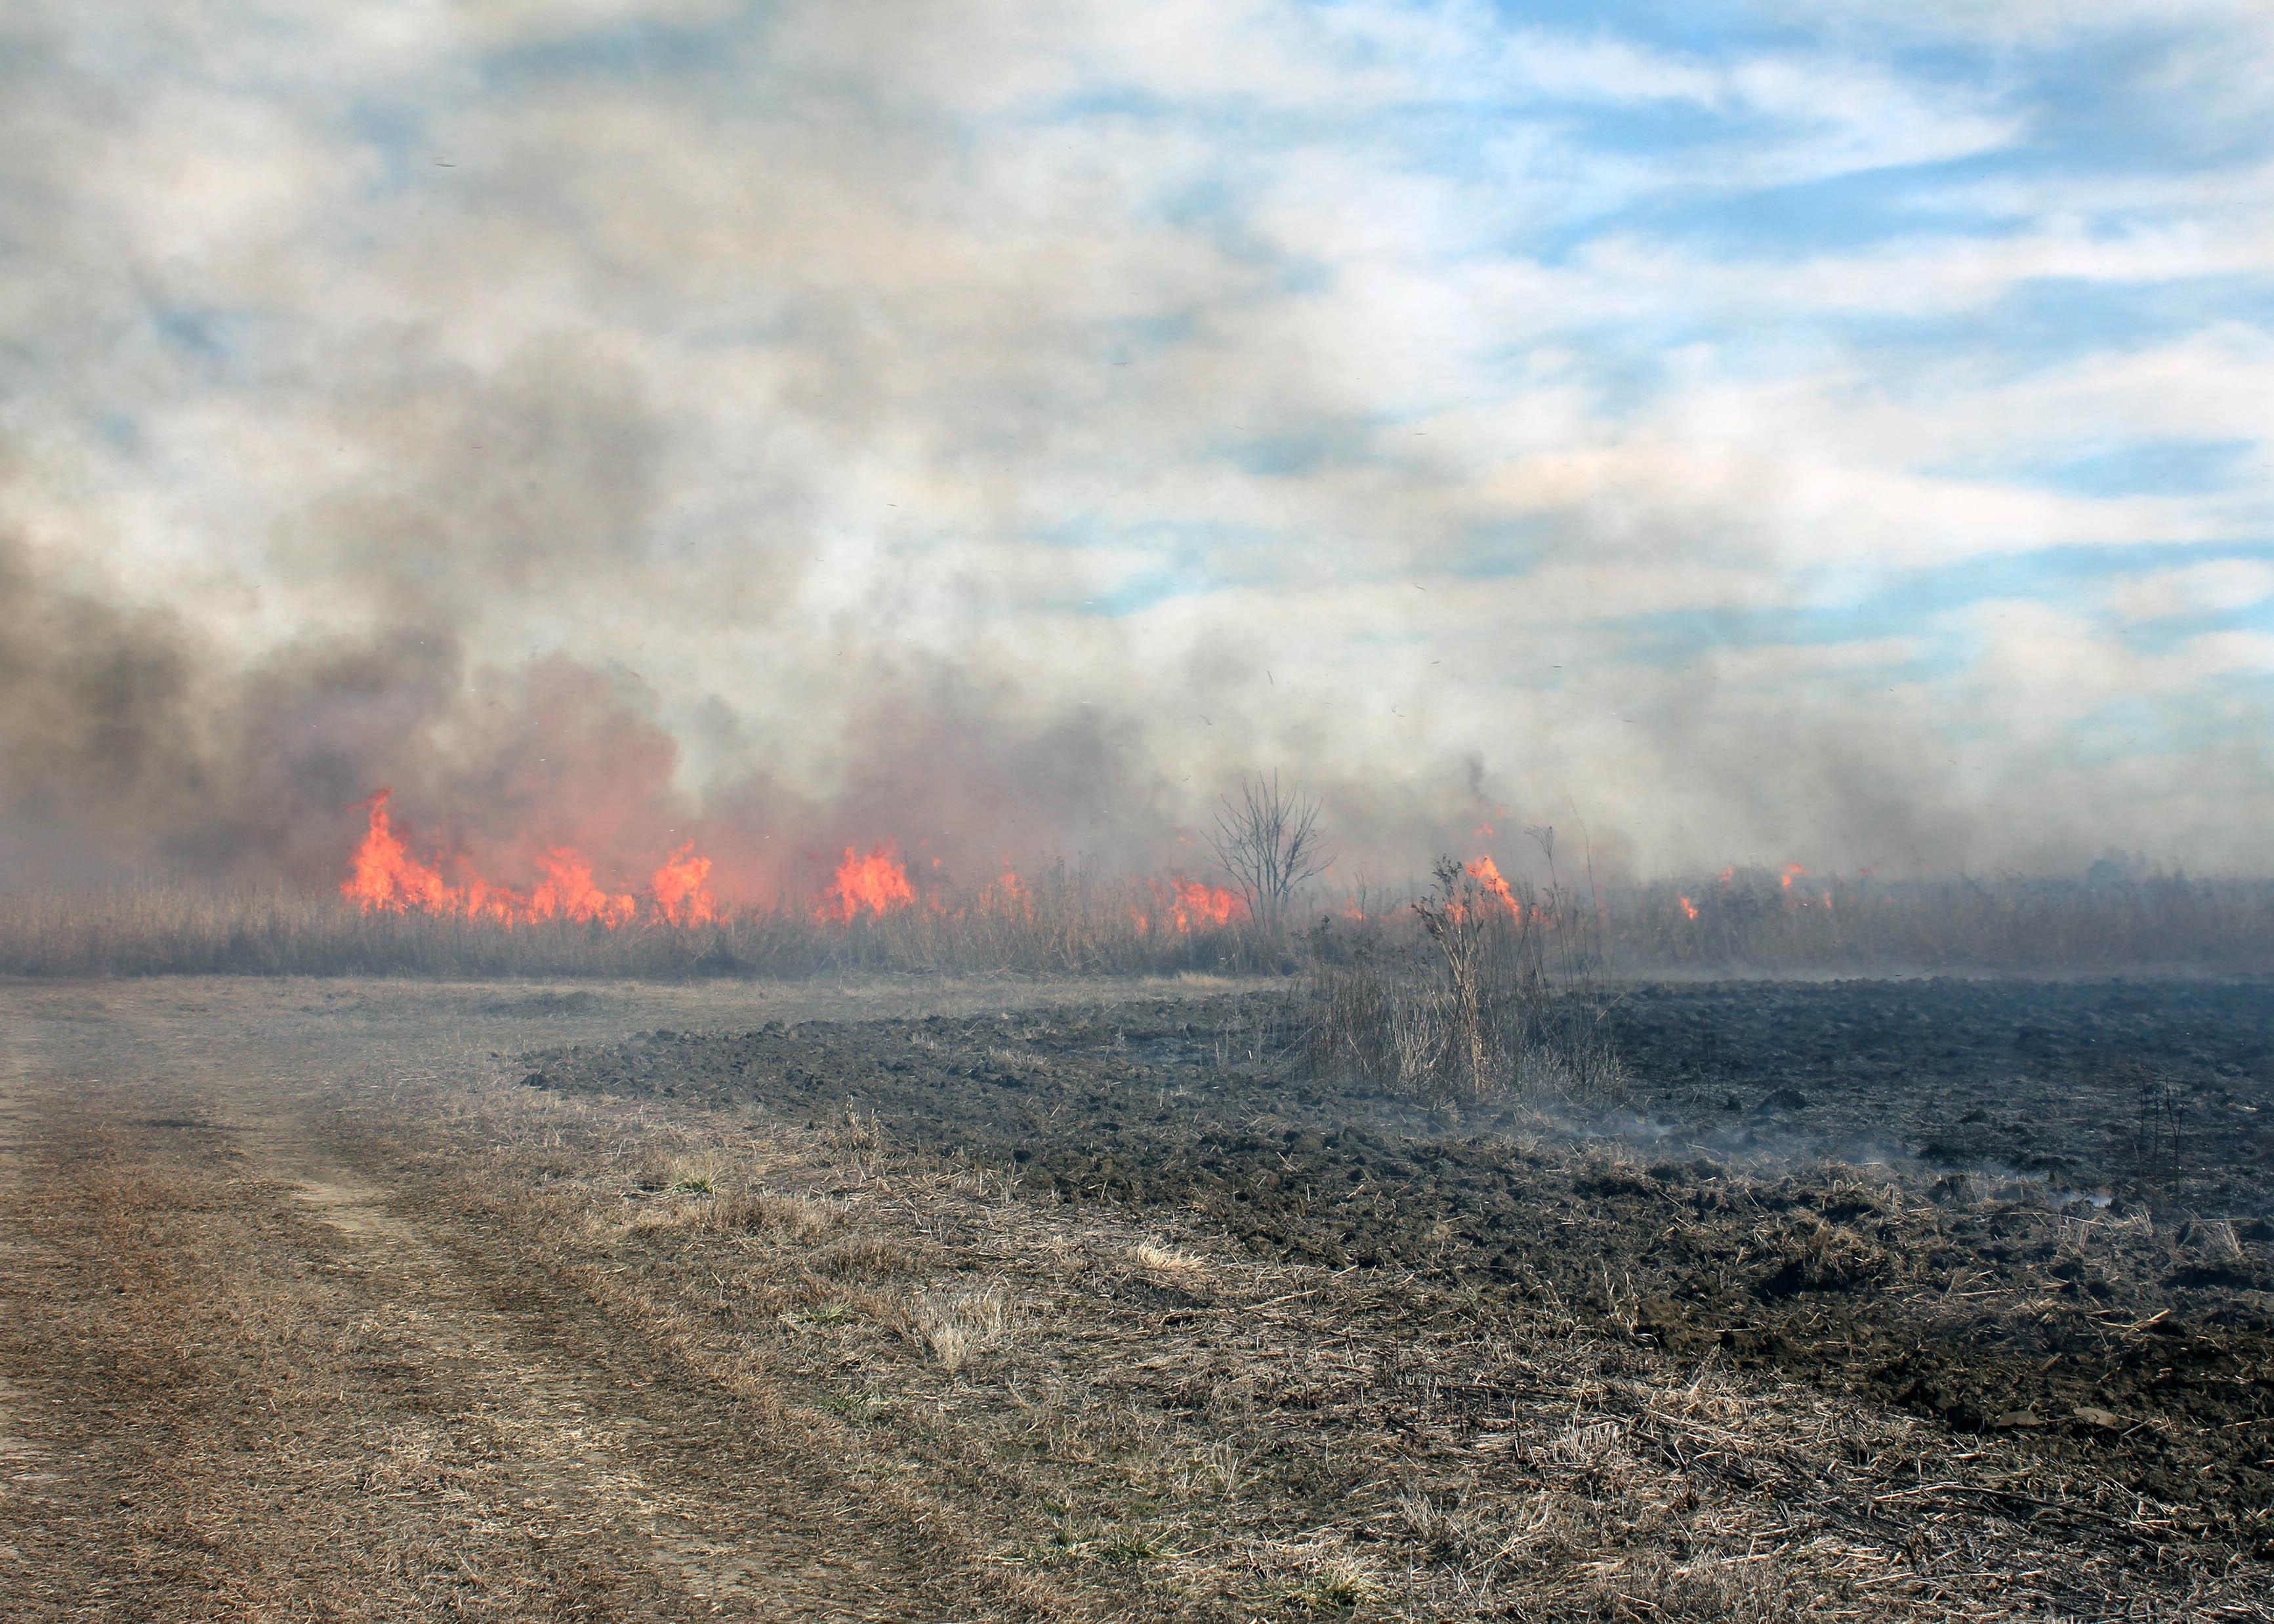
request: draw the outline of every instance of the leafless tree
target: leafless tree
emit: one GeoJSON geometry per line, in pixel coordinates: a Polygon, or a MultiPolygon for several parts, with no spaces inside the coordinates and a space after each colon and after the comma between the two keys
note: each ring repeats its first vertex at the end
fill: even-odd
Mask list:
{"type": "Polygon", "coordinates": [[[1217,860],[1246,898],[1253,919],[1265,933],[1276,936],[1284,926],[1287,908],[1298,890],[1325,869],[1334,859],[1318,823],[1321,808],[1314,799],[1297,790],[1283,790],[1276,774],[1242,781],[1238,799],[1224,797],[1210,838],[1217,860]]]}

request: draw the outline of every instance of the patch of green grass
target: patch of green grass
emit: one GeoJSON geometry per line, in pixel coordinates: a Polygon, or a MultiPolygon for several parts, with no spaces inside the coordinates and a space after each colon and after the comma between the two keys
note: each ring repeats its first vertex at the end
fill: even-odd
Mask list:
{"type": "Polygon", "coordinates": [[[711,1195],[717,1193],[717,1183],[712,1175],[704,1172],[692,1172],[681,1176],[669,1187],[674,1193],[711,1195]]]}

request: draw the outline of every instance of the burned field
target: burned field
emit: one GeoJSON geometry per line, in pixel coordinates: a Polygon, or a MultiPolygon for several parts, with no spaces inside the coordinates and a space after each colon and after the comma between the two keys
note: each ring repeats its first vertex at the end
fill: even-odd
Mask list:
{"type": "MultiPolygon", "coordinates": [[[[2100,1542],[2159,1563],[2179,1550],[2222,1563],[2274,1556],[2274,988],[2202,982],[2055,984],[1941,981],[1642,988],[1611,1014],[1635,1085],[1623,1106],[1579,1116],[1513,1107],[1427,1108],[1305,1062],[1300,996],[1272,993],[909,1020],[789,1023],[531,1050],[512,1063],[520,1081],[559,1096],[647,1098],[685,1112],[753,1110],[824,1132],[862,1122],[897,1153],[1004,1179],[1017,1199],[1043,1207],[1097,1207],[1272,1262],[1447,1294],[1509,1327],[1552,1326],[1648,1348],[1690,1366],[1755,1371],[1911,1414],[1968,1460],[1986,1450],[2013,1464],[2002,1476],[1888,1488],[2019,1520],[2041,1534],[2100,1542]]],[[[1507,1399],[1487,1380],[1451,1407],[1484,1428],[1507,1399]]]]}
{"type": "Polygon", "coordinates": [[[1589,1114],[1419,1105],[1309,1064],[1299,987],[1094,981],[545,986],[216,980],[0,986],[11,1049],[0,1081],[0,1553],[11,1618],[190,1620],[214,1613],[360,1622],[407,1617],[1081,1620],[1967,1620],[2274,1619],[2265,1485],[2270,1435],[2257,990],[2221,987],[1707,986],[1632,990],[1616,1007],[1630,1094],[1589,1114]]]}

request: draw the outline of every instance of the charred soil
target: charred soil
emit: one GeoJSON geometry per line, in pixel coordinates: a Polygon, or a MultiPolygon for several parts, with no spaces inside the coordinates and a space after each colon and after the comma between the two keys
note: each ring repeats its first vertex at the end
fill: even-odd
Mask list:
{"type": "Polygon", "coordinates": [[[909,1152],[1004,1170],[1030,1201],[1108,1205],[1218,1234],[1255,1258],[1413,1277],[1510,1312],[1565,1316],[1699,1362],[1762,1369],[1889,1403],[1964,1435],[1991,1434],[2053,1476],[1965,1493],[2043,1525],[2148,1547],[2274,1554],[2274,988],[2202,982],[2054,984],[1933,981],[1638,988],[1613,1015],[1638,1090],[1618,1116],[1577,1118],[1519,1109],[1432,1109],[1299,1064],[1303,1010],[1295,994],[1131,1003],[920,1020],[776,1023],[737,1033],[656,1031],[623,1042],[531,1051],[517,1068],[531,1087],[763,1110],[817,1126],[862,1117],[909,1152]]]}

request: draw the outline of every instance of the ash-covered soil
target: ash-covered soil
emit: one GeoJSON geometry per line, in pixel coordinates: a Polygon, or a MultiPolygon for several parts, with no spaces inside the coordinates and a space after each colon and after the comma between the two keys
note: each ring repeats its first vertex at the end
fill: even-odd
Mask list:
{"type": "Polygon", "coordinates": [[[1909,1156],[1941,1168],[2024,1173],[2070,1195],[2137,1198],[2173,1216],[2258,1218],[2274,1211],[2274,985],[2194,981],[2050,983],[1939,980],[1762,986],[1734,984],[1638,989],[1612,1016],[1622,1049],[1637,1073],[1637,1106],[1662,1130],[1735,1149],[1804,1150],[1876,1159],[1909,1156]]]}
{"type": "Polygon", "coordinates": [[[1302,1068],[1299,1000],[1275,995],[910,1021],[772,1023],[753,1032],[652,1034],[528,1055],[527,1082],[551,1089],[741,1105],[823,1124],[857,1112],[900,1146],[1014,1169],[1028,1197],[1163,1209],[1228,1235],[1258,1255],[1416,1274],[1510,1303],[1537,1302],[1691,1356],[1855,1389],[1969,1432],[1992,1432],[2081,1469],[2122,1500],[2000,1507],[2148,1538],[2274,1549],[2274,988],[2200,983],[2029,984],[1939,981],[1641,988],[1614,1015],[1637,1086],[1615,1115],[1438,1112],[1302,1068]]]}

